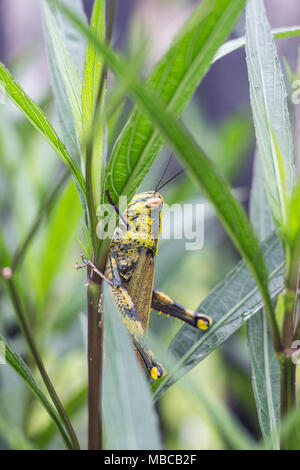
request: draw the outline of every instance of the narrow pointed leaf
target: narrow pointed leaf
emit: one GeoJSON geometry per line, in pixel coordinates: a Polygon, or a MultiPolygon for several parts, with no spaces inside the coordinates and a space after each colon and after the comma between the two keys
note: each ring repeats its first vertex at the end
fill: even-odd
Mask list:
{"type": "MultiPolygon", "coordinates": [[[[94,44],[90,41],[88,41],[85,60],[82,94],[83,126],[84,138],[86,142],[89,139],[94,115],[98,92],[104,63],[101,54],[97,53],[94,44]]],[[[97,127],[97,131],[94,137],[92,167],[92,177],[93,191],[96,207],[101,203],[101,179],[102,159],[104,148],[104,123],[102,118],[97,127]]],[[[91,21],[91,31],[103,42],[106,36],[105,13],[106,0],[96,0],[94,4],[91,21]]],[[[103,107],[105,93],[103,93],[101,106],[103,107]]]]}
{"type": "MultiPolygon", "coordinates": [[[[246,38],[247,37],[244,36],[231,40],[222,45],[217,52],[213,60],[215,62],[225,56],[245,46],[246,42],[246,38]]],[[[295,26],[279,28],[275,28],[271,30],[274,40],[275,40],[300,36],[300,24],[295,26]]]]}
{"type": "MultiPolygon", "coordinates": [[[[252,384],[257,407],[258,416],[261,429],[264,439],[271,437],[272,447],[275,451],[280,448],[279,437],[277,427],[280,420],[280,371],[279,364],[274,349],[266,313],[263,307],[259,312],[249,320],[247,326],[249,350],[252,374],[252,384]]],[[[269,208],[264,186],[261,164],[257,154],[255,158],[253,179],[250,202],[250,217],[260,240],[264,240],[272,231],[274,226],[269,208]]]]}
{"type": "MultiPolygon", "coordinates": [[[[69,153],[76,162],[80,162],[80,148],[74,118],[72,114],[68,95],[60,68],[56,59],[56,54],[49,30],[46,23],[44,15],[43,14],[44,29],[44,37],[48,58],[53,90],[59,121],[59,125],[63,141],[69,153]]],[[[83,67],[86,44],[86,40],[79,34],[77,29],[68,21],[57,7],[50,2],[48,2],[51,11],[60,30],[63,35],[65,46],[71,55],[80,77],[83,75],[83,67]]],[[[75,9],[82,19],[86,21],[85,15],[82,8],[82,4],[81,0],[62,0],[65,5],[71,5],[75,9]]]]}
{"type": "MultiPolygon", "coordinates": [[[[86,48],[87,43],[85,37],[84,39],[79,32],[65,17],[62,13],[57,7],[47,0],[49,6],[58,26],[64,37],[64,41],[67,48],[70,53],[75,64],[78,72],[81,79],[83,78],[83,73],[86,48]]],[[[88,23],[83,4],[83,0],[60,0],[65,6],[70,8],[80,17],[82,21],[86,24],[88,23]]]]}
{"type": "Polygon", "coordinates": [[[82,86],[79,74],[71,55],[66,46],[63,34],[60,30],[50,9],[46,0],[43,0],[42,4],[43,8],[43,14],[48,34],[52,44],[51,50],[54,54],[54,59],[59,69],[68,98],[70,107],[74,120],[77,131],[79,142],[82,142],[82,117],[81,94],[82,86]]]}
{"type": "Polygon", "coordinates": [[[271,30],[267,20],[263,0],[249,0],[246,11],[246,51],[252,109],[259,151],[263,169],[266,190],[271,211],[277,226],[282,227],[286,220],[287,206],[286,202],[287,196],[290,192],[294,182],[294,151],[292,134],[286,99],[286,90],[271,30]]]}
{"type": "Polygon", "coordinates": [[[2,63],[0,63],[0,89],[11,99],[24,115],[43,136],[71,172],[83,195],[85,194],[85,187],[83,177],[78,167],[67,151],[64,145],[59,138],[51,124],[43,112],[28,96],[17,82],[16,82],[2,63]]]}

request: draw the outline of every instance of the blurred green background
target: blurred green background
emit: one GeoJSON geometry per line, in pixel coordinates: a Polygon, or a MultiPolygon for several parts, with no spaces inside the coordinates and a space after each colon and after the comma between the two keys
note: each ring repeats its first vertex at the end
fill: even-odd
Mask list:
{"type": "MultiPolygon", "coordinates": [[[[42,224],[23,262],[17,278],[23,301],[30,315],[30,322],[50,376],[70,414],[82,445],[86,447],[87,422],[86,307],[85,274],[72,268],[83,252],[78,240],[83,238],[80,228],[82,213],[76,190],[72,182],[68,181],[45,216],[42,224]]],[[[234,445],[217,430],[213,411],[222,405],[256,440],[260,439],[245,338],[247,329],[243,328],[221,347],[187,375],[198,391],[197,399],[185,385],[184,379],[167,391],[158,404],[163,441],[167,449],[225,449],[234,445]]],[[[237,51],[213,66],[201,85],[193,101],[183,114],[183,120],[207,153],[231,182],[240,200],[247,207],[249,187],[251,180],[254,136],[249,104],[248,87],[244,51],[237,51]]],[[[49,195],[63,169],[49,147],[25,120],[11,103],[0,104],[0,234],[9,250],[14,252],[26,235],[40,207],[49,195]]],[[[156,286],[190,309],[196,309],[200,302],[238,260],[238,256],[216,219],[210,206],[205,204],[205,244],[201,251],[185,251],[183,240],[161,240],[156,268],[156,286]]],[[[38,0],[2,0],[0,4],[0,56],[26,91],[43,109],[59,129],[51,88],[46,55],[42,34],[42,24],[38,0]]],[[[197,2],[180,0],[123,0],[119,2],[113,44],[134,58],[141,50],[144,75],[166,50],[172,39],[197,2]]],[[[60,448],[62,443],[44,410],[15,374],[7,366],[0,366],[0,449],[33,447],[60,448]]],[[[0,330],[32,367],[31,359],[21,335],[13,310],[4,286],[0,283],[0,330]]],[[[300,23],[299,1],[283,2],[274,0],[266,3],[271,27],[300,23]]],[[[166,203],[202,202],[201,195],[184,174],[162,191],[166,203]]],[[[149,329],[155,333],[156,342],[165,349],[179,326],[174,320],[158,317],[154,312],[149,329]]],[[[149,190],[156,186],[170,154],[164,149],[140,189],[149,190]]],[[[293,40],[283,40],[278,43],[281,56],[286,56],[292,65],[296,65],[296,56],[289,54],[297,49],[290,46],[293,40]]],[[[180,166],[173,157],[167,176],[174,175],[180,166]]],[[[116,128],[125,121],[131,106],[127,102],[116,128]]],[[[242,19],[236,27],[233,37],[243,34],[244,25],[242,19]]],[[[85,3],[87,13],[91,11],[92,1],[85,3]]],[[[2,264],[6,255],[4,251],[0,256],[2,264]]]]}

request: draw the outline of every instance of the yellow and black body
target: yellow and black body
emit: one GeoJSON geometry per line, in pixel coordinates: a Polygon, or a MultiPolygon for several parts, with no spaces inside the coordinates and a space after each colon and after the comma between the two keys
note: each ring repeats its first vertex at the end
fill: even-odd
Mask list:
{"type": "Polygon", "coordinates": [[[172,300],[167,296],[153,287],[155,260],[157,253],[159,237],[161,232],[161,212],[164,204],[162,196],[156,192],[145,192],[135,195],[120,219],[119,227],[115,231],[110,245],[105,275],[110,280],[110,288],[117,308],[127,327],[133,342],[154,381],[167,373],[163,366],[156,359],[153,353],[147,346],[145,340],[145,333],[148,327],[151,308],[180,319],[202,330],[206,330],[212,323],[212,319],[206,315],[190,311],[172,300]]]}

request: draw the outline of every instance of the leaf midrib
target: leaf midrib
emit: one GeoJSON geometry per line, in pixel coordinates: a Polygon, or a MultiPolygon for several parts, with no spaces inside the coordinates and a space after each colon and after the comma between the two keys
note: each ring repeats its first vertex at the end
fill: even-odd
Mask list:
{"type": "MultiPolygon", "coordinates": [[[[184,364],[187,359],[214,333],[219,330],[234,313],[253,295],[258,291],[258,287],[254,287],[251,291],[249,291],[248,295],[245,297],[237,304],[224,316],[207,331],[197,342],[193,344],[191,348],[182,356],[173,369],[162,384],[158,386],[153,395],[155,397],[165,386],[169,381],[169,380],[184,364]]],[[[271,280],[284,266],[284,262],[282,262],[270,273],[269,280],[271,280]]],[[[277,288],[271,295],[275,295],[280,292],[283,288],[277,288]]],[[[260,305],[250,310],[254,310],[253,314],[261,308],[261,305],[260,305]]],[[[272,245],[268,249],[272,250],[276,244],[275,240],[272,245]]],[[[259,302],[262,303],[262,300],[259,302]]]]}
{"type": "MultiPolygon", "coordinates": [[[[272,138],[271,127],[271,121],[269,108],[266,93],[266,89],[262,63],[261,58],[261,50],[259,46],[258,34],[257,13],[257,6],[256,2],[253,2],[253,7],[255,11],[255,35],[254,33],[257,54],[259,66],[259,71],[261,76],[263,96],[264,98],[264,105],[267,117],[268,125],[269,130],[268,135],[271,146],[272,152],[272,161],[277,184],[278,193],[283,221],[286,221],[286,214],[284,200],[284,196],[282,192],[282,184],[280,175],[280,171],[278,165],[274,143],[272,138]]],[[[252,56],[249,50],[249,60],[252,56]]],[[[251,65],[254,67],[253,60],[251,65]]],[[[254,91],[252,95],[255,95],[254,91]]],[[[252,86],[254,88],[253,83],[252,86]]]]}

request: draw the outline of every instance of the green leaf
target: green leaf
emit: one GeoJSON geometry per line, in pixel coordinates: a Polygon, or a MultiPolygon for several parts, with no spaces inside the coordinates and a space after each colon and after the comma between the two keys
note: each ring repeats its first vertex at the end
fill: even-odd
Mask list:
{"type": "MultiPolygon", "coordinates": [[[[70,53],[78,71],[79,75],[82,80],[83,77],[84,64],[86,49],[86,39],[82,37],[78,30],[69,22],[58,8],[52,3],[47,0],[49,6],[58,26],[64,37],[64,41],[68,50],[70,53]]],[[[84,9],[82,0],[59,0],[67,7],[72,8],[72,11],[76,13],[86,25],[87,23],[87,18],[84,9]]]]}
{"type": "Polygon", "coordinates": [[[253,175],[250,198],[250,219],[260,241],[265,240],[273,231],[275,227],[274,226],[273,220],[271,215],[264,184],[263,172],[261,163],[260,158],[257,151],[256,151],[254,159],[254,166],[253,175]]]}
{"type": "Polygon", "coordinates": [[[273,307],[267,285],[267,272],[258,241],[241,205],[233,196],[229,185],[217,171],[214,166],[187,131],[175,120],[172,114],[168,112],[158,98],[148,91],[147,87],[139,82],[135,74],[132,74],[127,62],[112,51],[106,44],[99,41],[72,12],[61,7],[67,15],[94,43],[105,58],[106,62],[127,86],[131,94],[145,111],[191,174],[194,180],[201,188],[204,194],[213,205],[220,220],[223,224],[229,235],[243,256],[262,294],[272,327],[272,334],[279,350],[281,344],[280,335],[274,315],[273,307]]]}
{"type": "MultiPolygon", "coordinates": [[[[103,68],[103,60],[101,55],[96,50],[92,41],[88,41],[85,60],[82,96],[83,122],[86,130],[85,135],[88,136],[91,129],[91,127],[100,81],[101,75],[103,68]]],[[[99,40],[103,42],[105,39],[105,0],[96,0],[94,4],[90,27],[92,31],[99,40]]]]}
{"type": "MultiPolygon", "coordinates": [[[[55,57],[55,53],[53,45],[47,26],[44,24],[44,36],[47,52],[52,82],[52,87],[55,98],[59,121],[59,125],[64,143],[69,153],[75,161],[80,162],[80,150],[77,132],[67,93],[61,73],[55,57]]],[[[67,22],[61,13],[57,8],[52,6],[53,13],[57,21],[61,16],[65,20],[63,24],[66,24],[70,25],[70,22],[67,22]]],[[[75,28],[72,29],[77,32],[75,28]]]]}
{"type": "Polygon", "coordinates": [[[70,170],[77,184],[83,195],[85,195],[85,186],[83,177],[78,167],[69,154],[53,128],[50,122],[42,111],[29,97],[20,86],[12,77],[9,72],[1,62],[0,65],[0,89],[12,100],[25,116],[42,135],[54,150],[63,162],[70,170]]]}
{"type": "Polygon", "coordinates": [[[246,51],[250,88],[250,95],[258,145],[262,163],[266,190],[272,215],[278,227],[282,228],[286,221],[287,213],[287,196],[291,191],[294,181],[294,150],[292,134],[286,99],[286,91],[274,42],[262,0],[250,0],[247,5],[246,14],[246,51]]]}
{"type": "Polygon", "coordinates": [[[149,387],[147,383],[146,376],[133,350],[128,333],[117,312],[108,287],[104,285],[104,354],[103,377],[103,412],[105,436],[105,448],[112,450],[116,449],[120,450],[161,449],[157,417],[153,405],[149,387]]]}
{"type": "Polygon", "coordinates": [[[296,265],[300,255],[300,178],[297,183],[293,189],[292,194],[290,198],[288,206],[287,221],[284,230],[288,240],[291,251],[291,257],[294,259],[289,261],[296,263],[296,265]]]}
{"type": "MultiPolygon", "coordinates": [[[[188,102],[192,97],[197,87],[207,71],[217,50],[229,34],[245,4],[245,0],[237,0],[233,2],[229,0],[204,0],[197,8],[179,34],[164,57],[154,68],[147,82],[147,88],[155,93],[164,104],[165,108],[175,116],[179,116],[188,102]]],[[[140,108],[136,106],[114,147],[108,164],[107,175],[104,186],[109,189],[116,202],[118,195],[127,195],[130,199],[149,170],[163,143],[158,131],[153,122],[140,108]]]]}
{"type": "Polygon", "coordinates": [[[279,451],[280,445],[277,427],[280,421],[280,371],[278,361],[274,349],[267,317],[263,308],[248,322],[248,340],[252,374],[252,385],[256,402],[258,415],[260,426],[264,439],[271,437],[271,448],[279,451]]]}
{"type": "Polygon", "coordinates": [[[17,374],[21,377],[29,388],[34,394],[38,399],[50,417],[56,425],[68,449],[72,449],[73,447],[66,433],[56,412],[48,400],[38,384],[27,366],[19,355],[13,349],[0,334],[0,339],[5,345],[5,358],[8,365],[14,369],[17,374]]]}
{"type": "MultiPolygon", "coordinates": [[[[86,142],[90,137],[99,87],[103,68],[103,57],[97,52],[93,43],[89,41],[87,47],[85,61],[82,94],[83,124],[84,138],[86,142]]],[[[104,149],[104,122],[102,120],[97,127],[97,131],[94,137],[93,152],[93,164],[92,175],[93,191],[96,207],[101,203],[101,181],[102,157],[104,149]]],[[[106,36],[105,13],[106,0],[96,0],[94,4],[91,21],[91,30],[100,41],[104,41],[106,36]]],[[[104,92],[101,105],[103,108],[104,102],[104,92]]]]}
{"type": "Polygon", "coordinates": [[[54,53],[55,61],[59,69],[68,98],[70,107],[74,120],[77,131],[79,142],[82,143],[82,117],[81,94],[82,86],[79,74],[71,56],[65,44],[63,35],[59,28],[51,11],[46,0],[42,0],[43,14],[47,31],[52,45],[51,52],[54,53]]]}
{"type": "MultiPolygon", "coordinates": [[[[213,325],[204,333],[186,324],[182,327],[171,342],[170,351],[178,359],[174,369],[168,371],[168,375],[153,387],[155,391],[154,395],[156,399],[183,375],[200,362],[224,342],[252,316],[262,308],[263,302],[258,289],[245,263],[241,261],[212,292],[201,303],[197,311],[209,315],[213,318],[213,325]]],[[[263,244],[262,248],[269,273],[269,286],[272,297],[284,288],[284,259],[281,245],[274,232],[263,244]]]]}
{"type": "MultiPolygon", "coordinates": [[[[271,439],[271,447],[275,450],[280,448],[279,437],[277,427],[280,421],[280,371],[279,364],[274,349],[266,313],[264,309],[260,309],[248,322],[247,326],[249,350],[252,374],[252,385],[256,402],[259,421],[263,437],[271,439]]],[[[254,165],[254,172],[251,192],[250,205],[250,217],[260,240],[264,240],[272,231],[274,226],[271,214],[269,208],[264,186],[261,164],[258,156],[256,153],[254,165]]]]}
{"type": "MultiPolygon", "coordinates": [[[[217,52],[213,60],[213,63],[225,56],[245,46],[246,42],[245,36],[244,36],[231,40],[222,45],[217,52]]],[[[285,38],[300,36],[300,26],[299,25],[295,26],[279,28],[272,29],[271,32],[275,40],[285,38]]]]}

